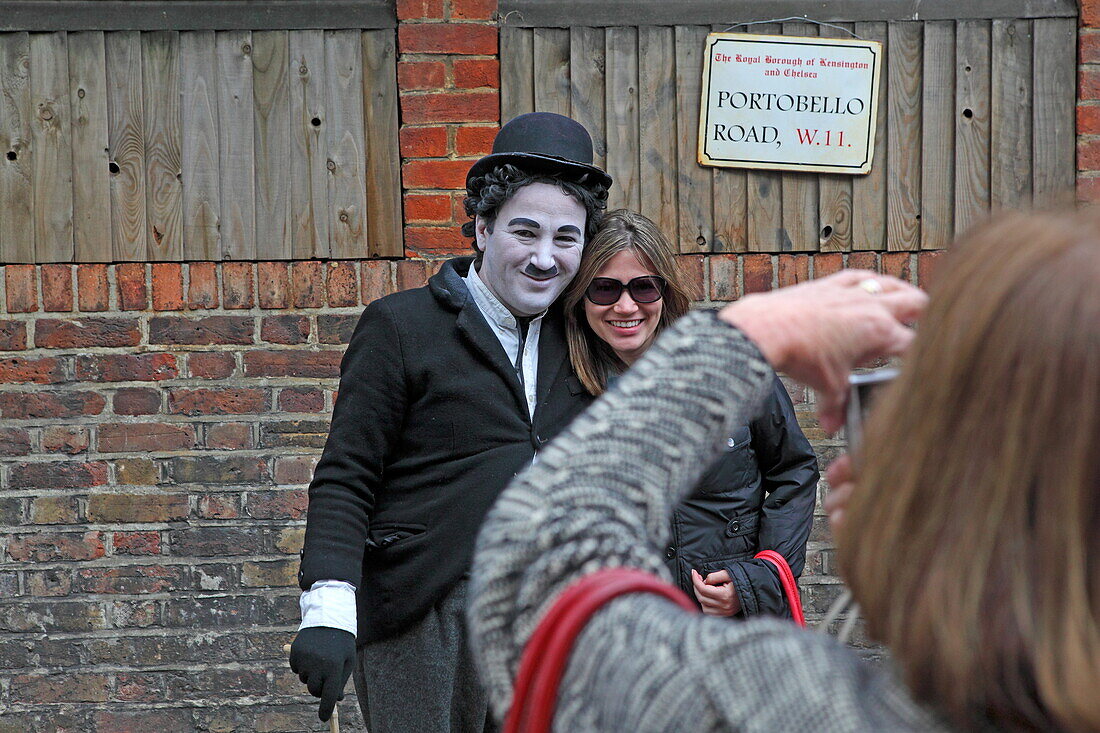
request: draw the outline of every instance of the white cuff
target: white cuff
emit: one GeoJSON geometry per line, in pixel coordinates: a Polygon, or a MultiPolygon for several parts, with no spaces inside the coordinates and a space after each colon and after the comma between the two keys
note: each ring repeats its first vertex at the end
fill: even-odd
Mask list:
{"type": "Polygon", "coordinates": [[[357,630],[355,586],[345,582],[334,580],[322,580],[314,583],[308,591],[302,593],[300,600],[300,607],[302,619],[299,629],[322,626],[342,629],[356,636],[357,630]]]}

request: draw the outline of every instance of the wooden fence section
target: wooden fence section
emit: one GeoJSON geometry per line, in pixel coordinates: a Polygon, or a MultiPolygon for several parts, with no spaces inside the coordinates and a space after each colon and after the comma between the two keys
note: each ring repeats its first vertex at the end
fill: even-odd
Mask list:
{"type": "Polygon", "coordinates": [[[57,262],[336,258],[402,255],[395,32],[391,29],[368,30],[0,32],[0,262],[57,262]]]}
{"type": "Polygon", "coordinates": [[[908,250],[941,248],[974,220],[999,207],[1042,205],[1067,200],[1074,188],[1076,19],[1063,17],[1017,19],[907,20],[845,22],[833,26],[790,22],[740,26],[732,32],[844,37],[850,34],[884,43],[885,55],[873,171],[866,177],[703,168],[695,162],[704,39],[708,32],[725,30],[727,25],[564,27],[501,27],[502,120],[534,109],[570,114],[594,132],[597,159],[615,178],[610,204],[638,209],[678,236],[682,252],[908,250]]]}

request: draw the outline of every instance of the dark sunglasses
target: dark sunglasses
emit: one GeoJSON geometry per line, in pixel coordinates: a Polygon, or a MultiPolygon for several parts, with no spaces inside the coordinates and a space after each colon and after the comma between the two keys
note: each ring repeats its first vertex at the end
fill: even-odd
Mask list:
{"type": "Polygon", "coordinates": [[[646,304],[656,302],[662,298],[667,288],[667,282],[660,276],[652,275],[636,277],[625,283],[613,278],[597,277],[591,281],[585,292],[586,298],[594,304],[604,306],[615,304],[620,298],[625,288],[636,303],[646,304]]]}

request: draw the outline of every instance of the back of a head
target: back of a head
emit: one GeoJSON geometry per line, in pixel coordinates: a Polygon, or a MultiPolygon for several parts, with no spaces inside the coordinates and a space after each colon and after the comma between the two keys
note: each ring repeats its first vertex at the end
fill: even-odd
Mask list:
{"type": "Polygon", "coordinates": [[[913,693],[962,729],[1045,730],[1100,730],[1100,463],[1094,455],[1100,442],[1100,217],[1091,213],[1003,214],[956,243],[941,266],[929,308],[898,379],[881,398],[866,428],[863,462],[838,546],[841,564],[868,621],[870,633],[891,648],[913,693]]]}

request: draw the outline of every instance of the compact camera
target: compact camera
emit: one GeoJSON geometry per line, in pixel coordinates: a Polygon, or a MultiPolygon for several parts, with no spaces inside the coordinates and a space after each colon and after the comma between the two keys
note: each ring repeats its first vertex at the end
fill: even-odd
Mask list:
{"type": "Polygon", "coordinates": [[[863,426],[876,395],[882,387],[894,379],[899,374],[899,370],[890,366],[866,372],[849,374],[850,392],[847,407],[846,421],[845,425],[849,452],[854,455],[862,444],[863,426]]]}

